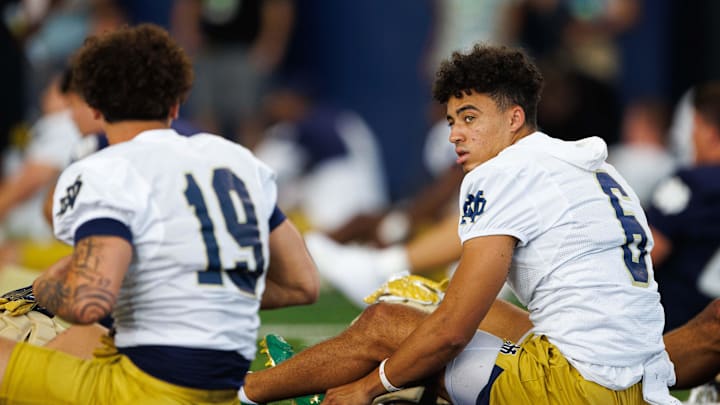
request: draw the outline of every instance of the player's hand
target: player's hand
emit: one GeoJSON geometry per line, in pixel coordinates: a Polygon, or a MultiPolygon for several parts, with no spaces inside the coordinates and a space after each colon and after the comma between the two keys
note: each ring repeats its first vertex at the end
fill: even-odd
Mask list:
{"type": "Polygon", "coordinates": [[[375,397],[384,393],[384,391],[379,383],[379,379],[376,375],[378,371],[372,372],[367,376],[354,382],[328,390],[322,405],[370,405],[375,397]]]}

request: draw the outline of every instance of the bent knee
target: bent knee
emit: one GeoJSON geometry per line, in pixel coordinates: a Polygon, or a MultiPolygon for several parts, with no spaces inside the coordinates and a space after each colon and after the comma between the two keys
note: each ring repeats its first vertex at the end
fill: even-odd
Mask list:
{"type": "Polygon", "coordinates": [[[372,341],[379,346],[384,346],[387,350],[394,351],[399,345],[404,340],[409,336],[426,316],[424,312],[402,304],[386,303],[381,302],[367,307],[354,323],[352,327],[359,331],[364,338],[372,341]]]}

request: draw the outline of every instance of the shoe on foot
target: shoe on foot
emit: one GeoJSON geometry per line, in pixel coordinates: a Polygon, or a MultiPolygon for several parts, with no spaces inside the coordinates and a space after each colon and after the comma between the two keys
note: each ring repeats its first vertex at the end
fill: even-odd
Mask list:
{"type": "MultiPolygon", "coordinates": [[[[265,363],[265,367],[274,367],[290,358],[295,354],[291,345],[281,336],[273,334],[268,334],[260,342],[260,353],[265,355],[268,359],[265,363]]],[[[294,398],[291,402],[295,405],[316,405],[321,404],[324,395],[316,394],[294,398]]]]}

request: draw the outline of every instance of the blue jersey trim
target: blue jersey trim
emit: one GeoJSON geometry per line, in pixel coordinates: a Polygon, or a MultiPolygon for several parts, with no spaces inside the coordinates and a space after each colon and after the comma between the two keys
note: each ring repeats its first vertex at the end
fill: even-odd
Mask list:
{"type": "Polygon", "coordinates": [[[105,133],[101,133],[97,135],[96,134],[97,144],[97,151],[101,150],[109,146],[109,139],[108,139],[106,134],[105,133]]]}
{"type": "Polygon", "coordinates": [[[496,380],[504,370],[504,369],[496,365],[494,365],[493,369],[487,383],[478,396],[476,403],[476,405],[490,405],[490,398],[491,390],[493,385],[496,380]]]}
{"type": "Polygon", "coordinates": [[[118,348],[119,352],[127,356],[139,368],[147,374],[170,383],[186,387],[209,390],[238,389],[243,385],[245,376],[250,366],[250,361],[234,351],[227,351],[169,346],[133,346],[135,347],[118,348]]]}
{"type": "Polygon", "coordinates": [[[285,221],[286,217],[284,213],[276,206],[271,216],[269,221],[269,225],[270,231],[274,230],[275,228],[285,221]]]}
{"type": "Polygon", "coordinates": [[[110,218],[99,218],[85,222],[76,230],[74,240],[76,243],[86,237],[93,236],[116,236],[125,239],[131,244],[133,243],[133,239],[132,234],[128,226],[117,220],[110,218]]]}

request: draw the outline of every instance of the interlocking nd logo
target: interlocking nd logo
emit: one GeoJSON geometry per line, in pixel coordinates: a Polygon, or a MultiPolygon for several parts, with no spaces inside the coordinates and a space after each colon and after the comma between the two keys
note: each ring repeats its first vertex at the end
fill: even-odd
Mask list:
{"type": "Polygon", "coordinates": [[[468,219],[472,223],[474,223],[477,216],[483,213],[486,204],[486,200],[483,196],[483,191],[481,190],[474,195],[469,193],[463,205],[463,215],[461,221],[461,225],[467,224],[468,219]]]}

